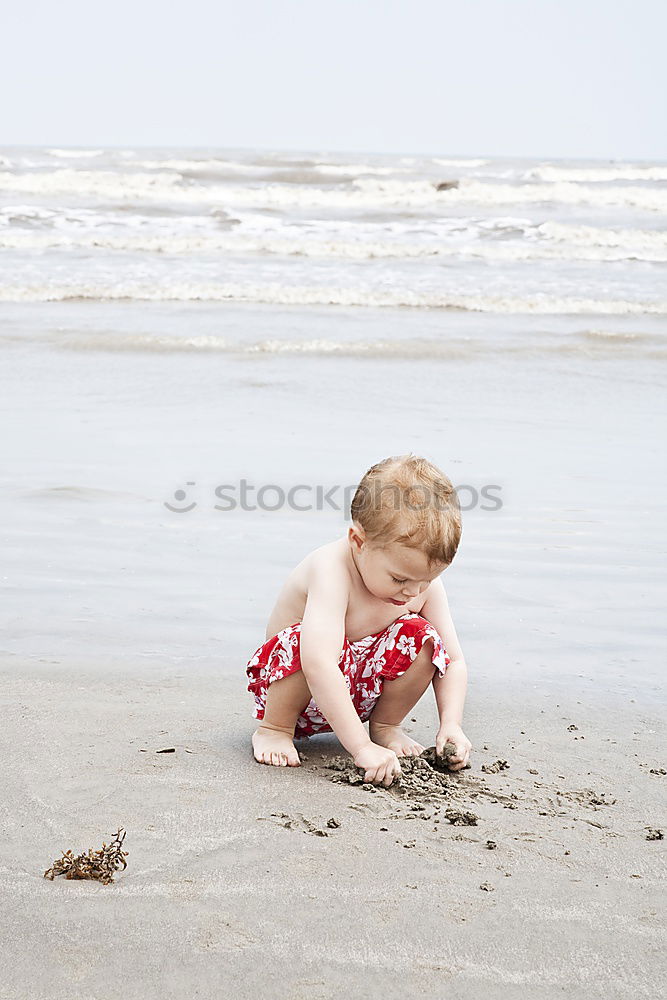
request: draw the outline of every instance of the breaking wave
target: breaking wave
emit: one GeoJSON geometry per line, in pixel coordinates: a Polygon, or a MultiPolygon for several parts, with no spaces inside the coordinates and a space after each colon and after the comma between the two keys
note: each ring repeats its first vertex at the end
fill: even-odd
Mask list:
{"type": "Polygon", "coordinates": [[[162,285],[136,282],[60,284],[52,283],[42,285],[7,285],[0,288],[0,302],[36,302],[81,300],[190,301],[256,303],[284,305],[391,307],[423,308],[485,313],[558,315],[667,315],[667,300],[651,301],[602,300],[536,294],[532,297],[444,294],[432,292],[417,293],[409,289],[386,289],[355,287],[325,287],[269,283],[263,284],[174,282],[162,285]]]}
{"type": "Polygon", "coordinates": [[[572,232],[573,227],[559,227],[555,224],[543,224],[542,233],[547,239],[516,243],[484,242],[474,238],[458,243],[430,242],[378,241],[366,239],[330,239],[267,235],[261,236],[204,233],[152,235],[142,235],[132,231],[123,234],[63,231],[30,232],[14,231],[0,232],[0,249],[36,250],[61,249],[109,250],[136,253],[180,254],[215,253],[264,256],[268,255],[349,260],[436,258],[478,259],[487,261],[514,262],[537,260],[560,260],[606,261],[639,260],[651,262],[667,262],[667,240],[663,234],[609,232],[606,243],[597,241],[605,238],[602,231],[572,232]]]}
{"type": "Polygon", "coordinates": [[[227,206],[262,206],[270,208],[434,208],[447,205],[503,206],[521,204],[539,204],[590,205],[600,207],[622,207],[654,212],[667,210],[667,189],[625,185],[604,187],[599,185],[569,182],[512,184],[487,182],[462,178],[457,187],[438,191],[434,181],[363,177],[357,178],[348,186],[325,188],[314,185],[282,184],[202,184],[185,179],[178,171],[134,172],[119,173],[109,170],[79,170],[66,168],[25,174],[0,171],[0,190],[40,196],[53,195],[71,195],[117,199],[139,198],[195,204],[221,203],[227,206]]]}
{"type": "MultiPolygon", "coordinates": [[[[234,341],[213,335],[193,336],[134,334],[130,335],[107,332],[92,334],[64,334],[56,343],[62,349],[81,352],[94,351],[153,353],[207,353],[240,354],[248,356],[347,357],[375,359],[454,360],[470,360],[482,354],[533,355],[537,345],[529,341],[508,343],[502,339],[496,342],[468,337],[434,339],[420,338],[359,341],[334,340],[327,338],[293,339],[271,338],[251,343],[234,341]]],[[[560,356],[575,355],[605,359],[634,356],[657,360],[667,360],[667,349],[662,338],[642,333],[628,334],[593,330],[539,344],[540,353],[560,356]]]]}
{"type": "Polygon", "coordinates": [[[652,165],[647,166],[624,164],[587,168],[561,167],[546,165],[527,170],[523,175],[524,179],[552,182],[565,181],[574,182],[595,183],[621,181],[643,181],[654,182],[667,181],[667,166],[652,165]]]}

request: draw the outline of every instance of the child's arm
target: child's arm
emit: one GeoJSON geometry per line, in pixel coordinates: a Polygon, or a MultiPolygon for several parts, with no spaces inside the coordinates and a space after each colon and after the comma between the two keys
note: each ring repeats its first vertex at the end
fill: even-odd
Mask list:
{"type": "Polygon", "coordinates": [[[345,678],[338,665],[345,637],[345,619],[349,594],[348,582],[339,568],[326,562],[312,565],[308,587],[308,594],[300,631],[300,647],[301,667],[313,699],[343,745],[354,758],[356,764],[366,770],[365,781],[389,784],[401,770],[394,752],[372,743],[354,707],[345,678]]]}
{"type": "Polygon", "coordinates": [[[472,745],[461,729],[467,682],[467,667],[452,619],[444,587],[440,579],[436,579],[430,586],[427,599],[420,613],[432,624],[442,639],[450,661],[443,676],[436,672],[432,681],[439,715],[440,725],[436,738],[436,749],[439,754],[446,742],[453,742],[458,750],[450,759],[451,770],[459,770],[467,765],[472,745]]]}

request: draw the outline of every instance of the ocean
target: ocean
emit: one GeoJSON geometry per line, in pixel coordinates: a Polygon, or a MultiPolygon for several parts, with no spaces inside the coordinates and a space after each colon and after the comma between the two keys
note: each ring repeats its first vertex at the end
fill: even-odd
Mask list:
{"type": "Polygon", "coordinates": [[[235,671],[260,642],[274,596],[287,571],[311,549],[346,530],[344,505],[302,511],[288,505],[221,510],[216,488],[248,482],[288,493],[293,484],[344,491],[383,456],[414,451],[436,460],[468,498],[461,551],[446,574],[462,642],[486,683],[500,684],[504,670],[534,686],[572,674],[620,691],[655,690],[664,662],[665,547],[663,446],[667,347],[667,164],[175,149],[2,149],[0,153],[0,378],[4,431],[1,458],[4,638],[2,654],[12,662],[76,665],[188,664],[235,671]],[[483,509],[484,488],[503,498],[500,506],[483,509]]]}
{"type": "Polygon", "coordinates": [[[317,155],[168,150],[63,150],[5,149],[0,156],[0,247],[4,253],[0,301],[127,300],[236,302],[300,305],[416,307],[496,314],[653,317],[667,314],[667,292],[661,279],[667,258],[667,165],[372,156],[317,155]]]}

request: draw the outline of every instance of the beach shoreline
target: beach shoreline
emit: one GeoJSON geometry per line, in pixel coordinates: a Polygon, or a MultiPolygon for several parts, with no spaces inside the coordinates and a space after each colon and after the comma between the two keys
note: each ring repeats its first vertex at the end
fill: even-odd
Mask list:
{"type": "MultiPolygon", "coordinates": [[[[566,703],[508,686],[504,702],[472,682],[465,726],[475,745],[471,768],[450,779],[455,788],[442,798],[334,783],[329,765],[343,750],[331,734],[300,742],[303,766],[279,769],[257,764],[250,753],[251,700],[238,676],[198,677],[196,671],[162,670],[119,680],[112,671],[34,670],[27,662],[2,667],[4,760],[12,762],[6,777],[0,866],[3,906],[14,931],[6,945],[3,996],[10,998],[102,997],[194,996],[229,987],[240,997],[334,997],[347,987],[368,996],[437,995],[511,997],[529,989],[531,996],[652,997],[660,980],[664,842],[645,839],[664,819],[663,710],[629,703],[621,713],[571,697],[566,703]],[[43,880],[42,873],[66,848],[77,853],[110,841],[120,825],[126,829],[127,868],[110,884],[43,880]],[[444,818],[452,803],[479,816],[475,826],[455,826],[444,818]],[[499,759],[510,765],[494,774],[480,770],[499,759]]],[[[434,737],[435,708],[427,693],[407,726],[422,743],[434,737]]]]}
{"type": "MultiPolygon", "coordinates": [[[[664,979],[664,840],[646,837],[667,827],[664,809],[666,469],[660,441],[665,421],[665,165],[337,156],[154,150],[14,150],[3,150],[0,407],[7,429],[0,442],[0,530],[3,630],[0,646],[1,747],[6,761],[0,844],[1,1000],[178,1000],[219,996],[319,1000],[337,997],[531,1000],[655,998],[664,979]],[[369,789],[332,780],[341,748],[333,735],[301,743],[302,767],[277,770],[254,762],[252,704],[244,673],[286,575],[308,552],[346,533],[345,491],[381,458],[411,452],[429,457],[465,496],[462,545],[442,578],[471,677],[463,727],[475,746],[471,766],[438,796],[369,789]],[[128,864],[111,885],[42,877],[61,852],[100,848],[124,826],[128,864]],[[225,509],[220,496],[244,483],[280,501],[225,509]],[[285,499],[296,485],[339,500],[303,511],[285,499]],[[449,823],[448,807],[478,818],[472,826],[449,823]]],[[[427,747],[434,743],[438,714],[430,691],[410,715],[411,734],[427,747]]]]}

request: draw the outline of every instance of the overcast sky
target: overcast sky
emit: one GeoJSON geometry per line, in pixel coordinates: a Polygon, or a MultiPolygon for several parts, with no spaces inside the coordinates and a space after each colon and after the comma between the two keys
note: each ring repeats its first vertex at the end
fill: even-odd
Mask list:
{"type": "Polygon", "coordinates": [[[663,0],[230,0],[161,1],[21,0],[10,5],[6,0],[2,20],[0,145],[244,147],[275,150],[362,151],[475,155],[636,159],[667,159],[667,3],[663,0]]]}

